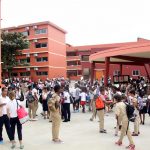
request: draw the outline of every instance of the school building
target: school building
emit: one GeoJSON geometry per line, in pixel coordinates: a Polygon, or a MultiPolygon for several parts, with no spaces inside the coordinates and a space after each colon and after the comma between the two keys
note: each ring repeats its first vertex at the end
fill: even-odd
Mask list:
{"type": "MultiPolygon", "coordinates": [[[[84,77],[84,79],[89,79],[93,80],[97,79],[99,80],[103,77],[105,76],[105,72],[106,68],[105,61],[99,61],[99,59],[98,58],[94,59],[97,54],[99,58],[101,55],[108,52],[109,50],[109,54],[111,57],[111,51],[116,52],[117,55],[117,49],[124,49],[124,53],[128,53],[133,50],[131,49],[136,46],[136,50],[140,48],[142,44],[146,43],[150,43],[150,41],[145,39],[139,38],[134,42],[121,43],[107,44],[96,45],[76,46],[72,46],[68,44],[67,45],[67,77],[71,79],[76,80],[81,79],[79,78],[84,77]]],[[[133,57],[127,58],[131,60],[130,61],[124,60],[120,61],[120,57],[113,63],[111,63],[109,68],[109,72],[107,76],[112,78],[113,80],[113,76],[118,75],[128,75],[133,78],[138,78],[136,77],[141,76],[148,77],[147,68],[142,64],[138,64],[134,62],[135,58],[137,61],[136,57],[133,57]]],[[[150,62],[150,61],[147,61],[147,65],[150,62]]],[[[139,61],[142,61],[143,57],[142,59],[139,59],[139,61]]],[[[142,49],[141,52],[142,54],[142,49]]]]}
{"type": "MultiPolygon", "coordinates": [[[[20,32],[26,36],[29,41],[29,45],[28,49],[26,49],[22,50],[22,55],[16,56],[17,61],[18,65],[13,68],[12,77],[24,78],[28,78],[32,80],[33,81],[38,81],[38,79],[45,80],[48,78],[66,77],[66,44],[65,39],[66,31],[54,24],[48,21],[44,22],[42,22],[23,25],[21,25],[16,27],[12,27],[1,29],[5,32],[20,32]]],[[[6,79],[6,74],[5,77],[6,79]]]]}

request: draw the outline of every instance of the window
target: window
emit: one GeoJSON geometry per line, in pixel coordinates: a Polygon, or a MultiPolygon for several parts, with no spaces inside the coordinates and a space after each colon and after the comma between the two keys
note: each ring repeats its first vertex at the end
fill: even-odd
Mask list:
{"type": "Polygon", "coordinates": [[[35,43],[35,47],[38,48],[46,48],[47,47],[47,43],[35,43]]]}
{"type": "Polygon", "coordinates": [[[48,75],[48,72],[44,71],[45,72],[36,72],[36,74],[37,76],[48,75]]]}
{"type": "Polygon", "coordinates": [[[46,57],[42,57],[40,58],[36,58],[36,61],[39,62],[47,62],[48,60],[48,58],[46,57]]]}
{"type": "Polygon", "coordinates": [[[21,59],[18,61],[22,64],[26,63],[30,63],[30,58],[26,58],[28,59],[21,59]]]}
{"type": "Polygon", "coordinates": [[[77,70],[68,70],[67,73],[68,78],[69,77],[73,76],[77,76],[78,72],[77,74],[77,70]]]}
{"type": "Polygon", "coordinates": [[[25,32],[20,32],[25,36],[29,36],[30,34],[30,32],[28,31],[23,31],[25,32]]]}
{"type": "Polygon", "coordinates": [[[30,76],[30,72],[22,72],[21,71],[20,76],[30,76]]]}
{"type": "Polygon", "coordinates": [[[87,55],[83,56],[82,57],[82,61],[89,61],[89,56],[87,55]]]}
{"type": "Polygon", "coordinates": [[[115,70],[114,72],[114,76],[116,76],[120,75],[120,71],[119,70],[115,70]]]}
{"type": "Polygon", "coordinates": [[[18,76],[18,73],[12,73],[10,74],[14,77],[18,76]]]}
{"type": "Polygon", "coordinates": [[[37,29],[36,31],[35,29],[35,34],[47,34],[47,29],[37,29]]]}
{"type": "Polygon", "coordinates": [[[139,76],[140,75],[140,71],[138,70],[133,70],[132,73],[133,76],[139,76]]]}
{"type": "Polygon", "coordinates": [[[83,75],[88,75],[86,76],[90,75],[90,69],[88,68],[84,68],[83,71],[83,75]]]}
{"type": "Polygon", "coordinates": [[[78,64],[78,62],[76,61],[69,61],[68,63],[67,61],[67,66],[77,66],[78,64]]]}

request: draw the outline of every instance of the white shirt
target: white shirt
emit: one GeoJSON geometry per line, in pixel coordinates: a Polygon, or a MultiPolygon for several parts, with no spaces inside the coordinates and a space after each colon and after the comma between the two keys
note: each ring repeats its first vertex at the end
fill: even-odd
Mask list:
{"type": "Polygon", "coordinates": [[[4,105],[2,109],[2,113],[3,115],[7,115],[7,106],[10,100],[9,97],[5,96],[7,97],[2,97],[1,95],[0,100],[2,103],[6,103],[6,105],[4,105]]]}
{"type": "Polygon", "coordinates": [[[18,102],[18,104],[19,105],[21,105],[20,102],[21,101],[18,101],[17,102],[15,98],[14,100],[10,100],[7,106],[9,110],[10,116],[10,118],[14,118],[18,116],[17,114],[17,110],[20,107],[18,106],[18,108],[17,109],[17,103],[18,102]]]}
{"type": "Polygon", "coordinates": [[[64,91],[64,97],[66,98],[64,102],[65,103],[70,103],[70,94],[68,92],[64,91]]]}
{"type": "Polygon", "coordinates": [[[83,91],[80,95],[81,99],[81,101],[86,101],[86,96],[88,95],[84,92],[83,91]]]}

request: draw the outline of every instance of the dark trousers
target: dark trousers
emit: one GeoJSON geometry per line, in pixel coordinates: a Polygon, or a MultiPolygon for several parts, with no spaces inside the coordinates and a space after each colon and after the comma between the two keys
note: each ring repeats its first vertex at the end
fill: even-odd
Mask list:
{"type": "Polygon", "coordinates": [[[64,103],[64,115],[65,121],[70,121],[71,114],[70,111],[70,103],[64,103]]]}
{"type": "Polygon", "coordinates": [[[10,122],[12,135],[13,141],[15,138],[15,128],[17,125],[17,130],[19,142],[20,141],[22,140],[22,126],[18,118],[18,117],[14,118],[10,118],[10,122]]]}
{"type": "Polygon", "coordinates": [[[3,122],[3,117],[0,117],[0,141],[2,141],[3,140],[2,135],[3,122]]]}
{"type": "Polygon", "coordinates": [[[3,125],[5,125],[5,128],[10,141],[12,141],[13,140],[11,132],[10,123],[9,119],[7,115],[2,115],[4,116],[0,117],[0,141],[4,140],[3,139],[2,137],[3,125]]]}

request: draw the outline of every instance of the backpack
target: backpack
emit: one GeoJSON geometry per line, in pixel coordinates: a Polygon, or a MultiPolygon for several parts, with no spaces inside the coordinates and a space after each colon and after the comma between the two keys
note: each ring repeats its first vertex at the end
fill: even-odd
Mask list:
{"type": "Polygon", "coordinates": [[[22,90],[21,93],[20,101],[24,101],[24,96],[22,90]]]}
{"type": "Polygon", "coordinates": [[[126,110],[127,116],[129,121],[134,122],[135,120],[135,116],[134,112],[135,110],[134,106],[131,105],[127,103],[125,103],[126,105],[126,110]]]}
{"type": "Polygon", "coordinates": [[[46,100],[49,101],[52,97],[52,93],[50,91],[49,94],[47,96],[46,100]]]}
{"type": "Polygon", "coordinates": [[[99,97],[101,96],[97,97],[96,102],[95,100],[96,110],[101,110],[105,108],[104,102],[103,101],[101,97],[99,97]]]}
{"type": "Polygon", "coordinates": [[[33,95],[31,94],[33,93],[28,93],[27,98],[28,103],[31,103],[35,101],[35,99],[33,95]]]}

